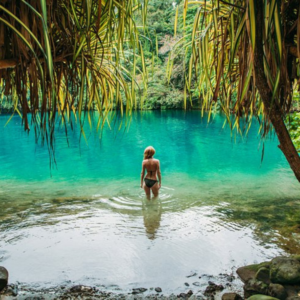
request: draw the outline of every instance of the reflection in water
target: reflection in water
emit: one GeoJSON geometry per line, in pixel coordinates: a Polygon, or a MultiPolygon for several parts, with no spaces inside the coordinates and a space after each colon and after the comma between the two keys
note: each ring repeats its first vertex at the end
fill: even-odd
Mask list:
{"type": "Polygon", "coordinates": [[[154,240],[158,229],[160,226],[162,211],[162,204],[160,199],[154,199],[152,200],[144,200],[143,203],[143,208],[142,208],[144,220],[144,224],[147,236],[149,239],[154,240]]]}

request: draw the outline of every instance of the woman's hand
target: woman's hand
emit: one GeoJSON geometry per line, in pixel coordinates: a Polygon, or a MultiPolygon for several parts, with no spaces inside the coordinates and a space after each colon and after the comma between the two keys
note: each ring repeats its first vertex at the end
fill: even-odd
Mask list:
{"type": "Polygon", "coordinates": [[[161,187],[161,183],[159,183],[159,190],[161,187]]]}

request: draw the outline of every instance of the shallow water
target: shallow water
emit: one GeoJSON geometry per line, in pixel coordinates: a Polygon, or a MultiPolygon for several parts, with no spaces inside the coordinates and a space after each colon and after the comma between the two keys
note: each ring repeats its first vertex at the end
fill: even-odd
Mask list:
{"type": "MultiPolygon", "coordinates": [[[[0,178],[0,263],[10,271],[10,282],[19,282],[34,287],[44,287],[56,285],[78,283],[99,286],[103,285],[110,290],[127,290],[142,286],[147,288],[159,286],[166,292],[184,291],[186,282],[196,289],[207,284],[207,276],[234,272],[236,267],[265,260],[279,254],[298,253],[300,246],[299,210],[300,206],[300,187],[278,147],[276,138],[271,137],[264,142],[264,158],[261,164],[262,143],[257,133],[258,124],[254,123],[247,137],[232,137],[228,128],[222,129],[224,118],[218,114],[209,125],[199,112],[166,111],[162,112],[146,112],[133,114],[130,125],[118,130],[119,122],[104,127],[101,137],[85,123],[86,141],[82,138],[80,143],[78,127],[69,132],[67,144],[63,126],[56,132],[56,167],[50,171],[48,149],[34,143],[34,133],[27,134],[22,131],[20,118],[14,117],[4,129],[8,116],[0,116],[0,157],[1,161],[0,178]],[[160,199],[150,202],[145,200],[143,191],[139,188],[142,156],[144,148],[152,144],[157,151],[155,157],[160,159],[163,179],[160,199]],[[194,272],[198,276],[186,277],[194,272]]],[[[95,114],[91,119],[96,123],[98,118],[95,114]]]]}

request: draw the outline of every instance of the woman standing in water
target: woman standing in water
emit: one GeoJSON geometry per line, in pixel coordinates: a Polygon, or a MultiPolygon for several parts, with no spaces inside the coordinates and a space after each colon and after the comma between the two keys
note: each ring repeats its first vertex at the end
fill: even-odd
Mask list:
{"type": "Polygon", "coordinates": [[[144,159],[142,163],[141,182],[141,188],[144,188],[144,190],[146,194],[148,200],[150,200],[151,194],[151,189],[154,197],[158,197],[159,190],[161,187],[161,177],[160,164],[159,160],[153,158],[153,157],[155,153],[155,149],[151,146],[150,146],[145,149],[144,154],[144,159]],[[144,179],[144,177],[145,173],[146,169],[147,173],[144,179]]]}

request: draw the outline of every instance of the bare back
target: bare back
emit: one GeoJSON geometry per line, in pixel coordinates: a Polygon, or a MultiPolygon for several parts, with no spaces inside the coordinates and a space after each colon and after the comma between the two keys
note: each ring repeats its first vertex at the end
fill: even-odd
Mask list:
{"type": "Polygon", "coordinates": [[[159,169],[159,160],[152,158],[151,159],[147,159],[143,160],[143,167],[146,169],[147,173],[145,177],[146,178],[150,179],[157,180],[157,172],[159,169]]]}

